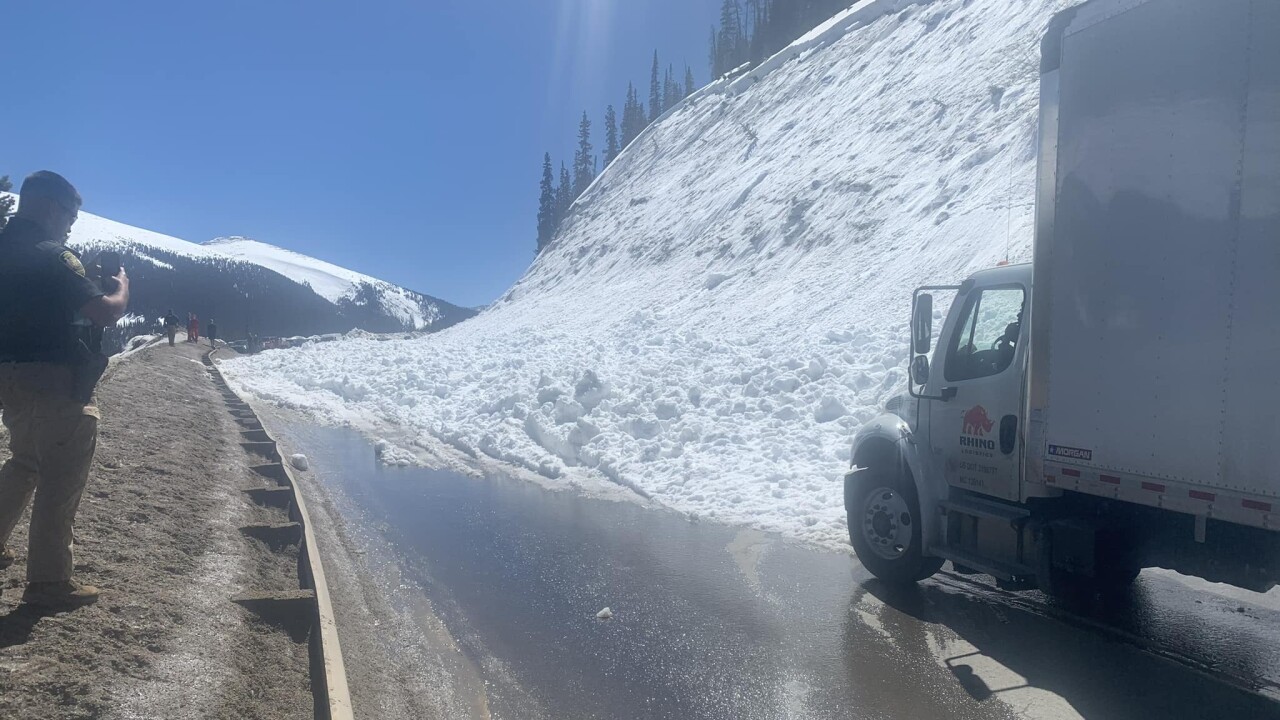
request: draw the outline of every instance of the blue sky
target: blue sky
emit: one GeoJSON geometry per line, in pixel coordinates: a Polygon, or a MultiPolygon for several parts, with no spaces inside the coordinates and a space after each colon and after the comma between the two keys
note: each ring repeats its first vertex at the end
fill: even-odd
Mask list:
{"type": "Polygon", "coordinates": [[[198,242],[225,235],[245,235],[312,255],[465,305],[490,303],[521,275],[533,258],[537,185],[543,151],[570,160],[578,119],[585,108],[599,127],[607,103],[621,109],[627,81],[636,81],[645,97],[653,49],[682,72],[687,60],[700,84],[707,80],[707,35],[718,13],[718,0],[369,0],[355,4],[323,0],[115,1],[43,0],[7,4],[0,18],[3,36],[0,172],[18,179],[37,168],[59,170],[80,188],[88,212],[198,242]]]}

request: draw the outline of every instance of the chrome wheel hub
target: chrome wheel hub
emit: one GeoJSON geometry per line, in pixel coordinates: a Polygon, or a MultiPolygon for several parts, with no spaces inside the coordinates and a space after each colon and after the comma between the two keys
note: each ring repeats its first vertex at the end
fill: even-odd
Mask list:
{"type": "Polygon", "coordinates": [[[865,501],[862,526],[862,532],[870,547],[879,556],[888,560],[897,560],[907,552],[911,545],[913,519],[906,501],[897,490],[881,486],[868,494],[865,501]]]}

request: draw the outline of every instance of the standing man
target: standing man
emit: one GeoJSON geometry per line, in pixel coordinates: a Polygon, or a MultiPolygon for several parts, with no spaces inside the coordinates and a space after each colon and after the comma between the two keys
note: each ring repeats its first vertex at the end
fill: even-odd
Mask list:
{"type": "Polygon", "coordinates": [[[212,349],[216,349],[217,325],[211,317],[206,324],[206,332],[212,349]]]}
{"type": "Polygon", "coordinates": [[[14,554],[3,547],[34,494],[30,528],[25,603],[59,608],[96,602],[98,590],[73,579],[73,522],[88,476],[96,446],[99,412],[93,400],[93,390],[107,363],[93,342],[125,313],[129,298],[129,280],[122,268],[109,294],[87,277],[77,255],[63,245],[78,215],[82,199],[72,185],[59,175],[44,170],[28,177],[22,184],[19,209],[0,236],[0,402],[4,403],[3,422],[9,433],[11,456],[0,470],[0,568],[13,564],[14,554]]]}
{"type": "Polygon", "coordinates": [[[171,347],[175,346],[175,340],[179,325],[179,320],[171,308],[163,320],[165,333],[167,334],[169,345],[171,347]]]}

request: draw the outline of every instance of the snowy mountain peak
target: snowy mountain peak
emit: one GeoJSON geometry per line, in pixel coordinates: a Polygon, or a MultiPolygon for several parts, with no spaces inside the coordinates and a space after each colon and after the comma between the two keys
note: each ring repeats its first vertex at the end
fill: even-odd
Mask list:
{"type": "Polygon", "coordinates": [[[316,293],[334,304],[349,303],[363,305],[372,302],[380,304],[387,313],[402,322],[407,329],[419,330],[426,329],[438,322],[441,316],[439,307],[420,294],[392,284],[385,281],[289,250],[244,237],[223,237],[204,244],[221,254],[265,267],[312,289],[316,293]]]}
{"type": "Polygon", "coordinates": [[[107,250],[121,252],[133,282],[133,311],[145,317],[158,318],[170,309],[204,315],[216,314],[224,327],[233,332],[253,332],[265,335],[291,335],[342,332],[356,328],[377,332],[439,330],[473,316],[475,312],[321,260],[244,237],[226,237],[199,244],[82,212],[73,228],[67,244],[88,255],[107,250]]]}

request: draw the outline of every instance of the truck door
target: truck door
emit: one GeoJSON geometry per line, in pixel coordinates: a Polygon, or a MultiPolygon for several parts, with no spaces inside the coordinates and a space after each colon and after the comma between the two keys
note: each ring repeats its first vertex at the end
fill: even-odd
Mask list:
{"type": "Polygon", "coordinates": [[[1000,285],[974,288],[956,301],[962,309],[939,349],[944,396],[954,394],[948,401],[930,401],[930,444],[935,457],[940,459],[948,484],[987,495],[1012,500],[1019,499],[1020,416],[1026,329],[1022,321],[1027,296],[1022,285],[1000,285]]]}

